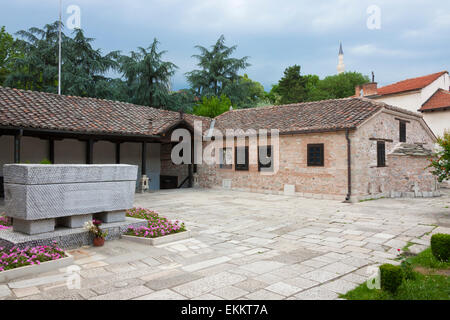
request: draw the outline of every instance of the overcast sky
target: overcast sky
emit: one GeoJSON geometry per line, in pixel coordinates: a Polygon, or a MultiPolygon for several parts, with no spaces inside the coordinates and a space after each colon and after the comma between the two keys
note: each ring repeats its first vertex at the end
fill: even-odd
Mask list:
{"type": "MultiPolygon", "coordinates": [[[[236,57],[249,56],[251,65],[246,71],[250,78],[260,82],[268,89],[279,80],[287,66],[300,64],[303,74],[316,74],[322,77],[336,73],[339,40],[343,43],[346,71],[357,71],[367,75],[374,70],[377,83],[384,85],[407,78],[450,69],[450,0],[421,1],[417,0],[336,0],[330,1],[274,0],[63,0],[63,22],[71,16],[65,12],[70,5],[78,5],[81,10],[81,26],[88,36],[96,39],[94,46],[104,51],[120,50],[125,54],[139,46],[147,47],[155,37],[161,42],[160,49],[167,50],[166,58],[180,67],[173,79],[173,89],[187,88],[184,73],[194,69],[196,60],[190,56],[197,53],[193,45],[210,46],[224,33],[228,45],[237,45],[236,57]],[[367,9],[374,5],[380,9],[380,29],[369,29],[367,25],[368,18],[374,27],[373,13],[367,13],[367,9]]],[[[58,0],[1,0],[0,22],[10,33],[36,26],[40,27],[58,19],[58,0]]]]}

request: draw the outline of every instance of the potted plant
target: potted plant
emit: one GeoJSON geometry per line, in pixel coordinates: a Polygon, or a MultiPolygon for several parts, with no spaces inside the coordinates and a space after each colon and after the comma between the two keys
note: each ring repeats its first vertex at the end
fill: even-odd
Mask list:
{"type": "Polygon", "coordinates": [[[85,229],[86,229],[92,233],[93,233],[94,237],[93,244],[95,246],[103,246],[105,241],[105,237],[107,236],[108,232],[101,229],[100,226],[102,223],[102,221],[94,219],[94,220],[86,222],[85,225],[85,229]]]}

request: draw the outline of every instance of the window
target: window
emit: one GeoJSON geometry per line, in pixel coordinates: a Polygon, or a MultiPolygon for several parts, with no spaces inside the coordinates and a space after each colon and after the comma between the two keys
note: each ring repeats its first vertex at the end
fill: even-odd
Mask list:
{"type": "Polygon", "coordinates": [[[232,155],[231,153],[232,149],[230,148],[223,148],[218,152],[220,152],[219,156],[220,158],[220,162],[219,167],[223,169],[231,169],[232,167],[232,155]]]}
{"type": "Polygon", "coordinates": [[[248,171],[249,169],[249,152],[248,147],[236,147],[235,150],[235,170],[240,171],[248,171]]]}
{"type": "Polygon", "coordinates": [[[385,142],[383,141],[377,141],[377,166],[380,167],[384,167],[386,166],[385,157],[385,142]]]}
{"type": "Polygon", "coordinates": [[[399,124],[399,141],[402,142],[406,142],[406,122],[402,121],[400,121],[399,124]]]}
{"type": "Polygon", "coordinates": [[[272,165],[272,146],[261,146],[259,147],[258,158],[258,170],[261,171],[271,171],[273,170],[272,165]]]}
{"type": "Polygon", "coordinates": [[[324,166],[324,144],[308,144],[307,147],[307,165],[310,166],[324,166]]]}

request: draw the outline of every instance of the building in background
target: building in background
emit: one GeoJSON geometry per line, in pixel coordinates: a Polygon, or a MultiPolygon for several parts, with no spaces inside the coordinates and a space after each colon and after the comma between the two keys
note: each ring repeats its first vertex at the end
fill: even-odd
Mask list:
{"type": "Polygon", "coordinates": [[[363,96],[378,101],[384,102],[390,105],[397,106],[415,112],[421,112],[425,121],[436,135],[442,135],[445,130],[450,130],[450,80],[448,71],[442,71],[440,72],[431,74],[415,78],[408,79],[382,87],[378,88],[376,82],[371,82],[355,88],[355,95],[359,97],[363,96]]]}

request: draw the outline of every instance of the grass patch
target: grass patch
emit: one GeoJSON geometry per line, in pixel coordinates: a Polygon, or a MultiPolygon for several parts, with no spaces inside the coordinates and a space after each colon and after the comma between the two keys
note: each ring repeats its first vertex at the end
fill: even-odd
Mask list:
{"type": "Polygon", "coordinates": [[[356,288],[339,297],[351,300],[450,300],[450,281],[449,277],[436,275],[428,275],[428,276],[417,273],[416,275],[416,279],[412,280],[407,280],[402,283],[395,295],[388,292],[376,289],[368,289],[366,283],[361,284],[356,288]]]}
{"type": "Polygon", "coordinates": [[[433,269],[450,269],[450,262],[445,262],[437,260],[433,255],[431,251],[431,248],[428,248],[415,256],[407,259],[407,261],[411,263],[412,267],[421,267],[433,269]]]}
{"type": "Polygon", "coordinates": [[[443,262],[436,259],[431,252],[431,248],[428,248],[415,256],[407,258],[406,261],[411,264],[414,276],[413,278],[404,280],[395,294],[390,293],[379,289],[369,289],[365,282],[356,288],[339,297],[350,300],[450,300],[450,277],[445,275],[440,274],[450,270],[450,262],[443,262]]]}

